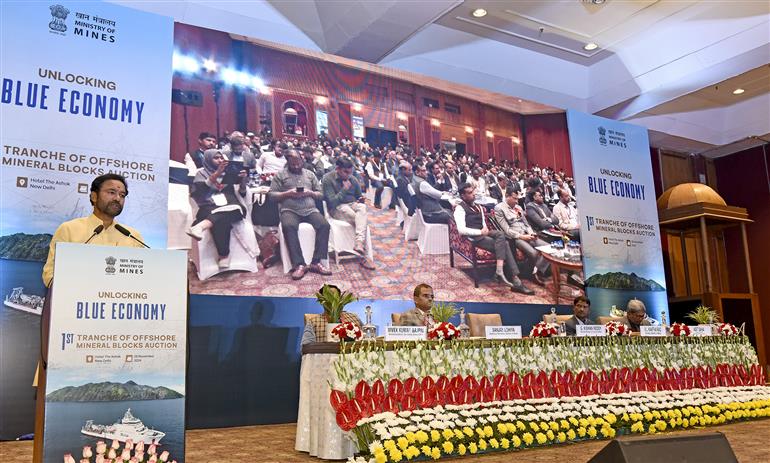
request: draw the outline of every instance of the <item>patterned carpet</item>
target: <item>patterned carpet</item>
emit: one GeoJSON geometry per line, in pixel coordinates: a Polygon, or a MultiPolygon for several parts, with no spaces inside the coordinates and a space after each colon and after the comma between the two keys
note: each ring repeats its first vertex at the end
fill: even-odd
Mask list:
{"type": "MultiPolygon", "coordinates": [[[[324,282],[335,284],[344,290],[351,291],[360,298],[388,300],[410,300],[415,285],[425,282],[434,287],[436,300],[541,304],[553,304],[552,284],[550,276],[546,287],[540,287],[526,279],[522,281],[536,293],[530,296],[512,292],[506,287],[492,280],[494,267],[479,269],[479,288],[474,288],[470,270],[470,264],[459,256],[455,256],[455,268],[450,267],[449,255],[421,255],[416,241],[404,242],[404,233],[395,222],[396,211],[385,209],[379,210],[369,205],[369,219],[376,270],[367,270],[361,267],[355,259],[340,260],[340,266],[331,263],[332,276],[326,277],[309,272],[301,281],[293,281],[289,274],[284,274],[280,263],[266,270],[260,265],[259,272],[227,272],[216,275],[204,281],[199,280],[191,263],[189,269],[190,291],[195,294],[284,297],[311,297],[324,282]]],[[[559,303],[570,304],[577,293],[576,289],[563,285],[559,303]]]]}

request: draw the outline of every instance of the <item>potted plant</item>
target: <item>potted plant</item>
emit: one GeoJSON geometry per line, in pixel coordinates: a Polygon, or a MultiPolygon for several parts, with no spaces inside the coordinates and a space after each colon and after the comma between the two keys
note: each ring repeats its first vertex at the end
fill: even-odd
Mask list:
{"type": "Polygon", "coordinates": [[[335,288],[325,284],[315,295],[317,300],[324,310],[324,316],[327,322],[326,337],[327,341],[332,339],[331,332],[335,328],[340,324],[340,316],[345,306],[358,299],[352,293],[344,291],[339,291],[335,288]]]}
{"type": "Polygon", "coordinates": [[[459,336],[461,332],[448,320],[459,312],[454,303],[435,302],[431,308],[430,314],[434,324],[428,328],[428,339],[435,339],[448,340],[453,339],[459,336]]]}
{"type": "Polygon", "coordinates": [[[703,305],[699,305],[692,311],[685,316],[691,320],[692,320],[700,325],[711,325],[715,324],[719,322],[719,317],[716,311],[708,307],[703,305]]]}

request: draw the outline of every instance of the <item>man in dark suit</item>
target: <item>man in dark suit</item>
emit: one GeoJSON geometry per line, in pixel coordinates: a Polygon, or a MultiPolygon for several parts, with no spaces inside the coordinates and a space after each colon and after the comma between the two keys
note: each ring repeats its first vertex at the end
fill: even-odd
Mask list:
{"type": "Polygon", "coordinates": [[[526,207],[526,213],[528,221],[534,230],[539,233],[545,230],[548,230],[558,224],[558,219],[552,215],[551,211],[547,204],[545,204],[543,194],[539,190],[535,190],[530,193],[526,207]]]}
{"type": "Polygon", "coordinates": [[[437,162],[432,162],[428,164],[428,175],[427,180],[430,185],[434,188],[439,191],[449,191],[451,188],[450,184],[444,173],[442,173],[440,164],[437,162]]]}
{"type": "Polygon", "coordinates": [[[590,325],[597,324],[589,318],[591,300],[582,295],[575,298],[573,302],[573,316],[565,322],[566,330],[566,334],[569,336],[576,336],[576,325],[590,325]]]}
{"type": "Polygon", "coordinates": [[[413,180],[412,165],[405,161],[402,161],[399,167],[399,172],[396,181],[396,197],[402,199],[408,210],[408,215],[412,217],[416,206],[416,200],[414,194],[409,191],[409,186],[413,180]]]}

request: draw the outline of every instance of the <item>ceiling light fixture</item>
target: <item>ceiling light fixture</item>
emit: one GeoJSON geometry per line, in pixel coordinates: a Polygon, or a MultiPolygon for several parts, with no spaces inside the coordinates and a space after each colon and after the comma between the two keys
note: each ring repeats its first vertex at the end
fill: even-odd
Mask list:
{"type": "Polygon", "coordinates": [[[746,91],[742,88],[736,88],[732,93],[735,95],[739,95],[744,93],[746,91]]]}
{"type": "Polygon", "coordinates": [[[598,46],[597,44],[593,42],[589,42],[583,47],[586,51],[590,51],[594,50],[598,48],[598,46]]]}
{"type": "Polygon", "coordinates": [[[481,18],[487,15],[488,14],[487,10],[486,10],[482,8],[478,8],[472,11],[472,16],[476,17],[477,18],[481,18]]]}

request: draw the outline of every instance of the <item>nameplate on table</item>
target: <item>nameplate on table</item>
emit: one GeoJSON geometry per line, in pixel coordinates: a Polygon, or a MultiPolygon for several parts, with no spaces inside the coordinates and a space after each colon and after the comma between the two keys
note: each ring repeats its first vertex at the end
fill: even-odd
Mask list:
{"type": "Polygon", "coordinates": [[[427,336],[427,328],[424,326],[386,326],[385,341],[402,341],[425,340],[427,336]]]}
{"type": "Polygon", "coordinates": [[[653,326],[640,326],[640,332],[641,336],[646,337],[658,337],[667,336],[666,328],[662,325],[655,325],[653,326]]]}
{"type": "Polygon", "coordinates": [[[607,336],[607,327],[604,325],[596,325],[576,324],[576,337],[596,337],[607,336]]]}
{"type": "Polygon", "coordinates": [[[513,326],[485,326],[485,335],[487,339],[522,339],[522,331],[521,326],[515,325],[513,326]]]}
{"type": "Polygon", "coordinates": [[[691,336],[713,336],[712,325],[697,325],[695,326],[690,326],[691,336]]]}

